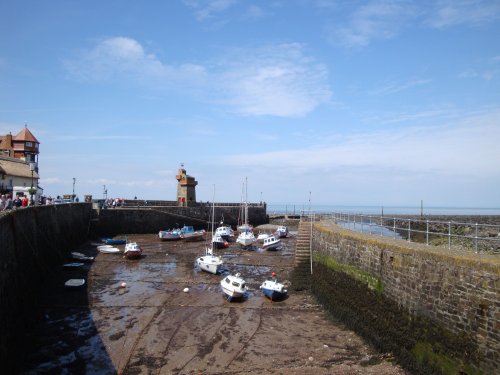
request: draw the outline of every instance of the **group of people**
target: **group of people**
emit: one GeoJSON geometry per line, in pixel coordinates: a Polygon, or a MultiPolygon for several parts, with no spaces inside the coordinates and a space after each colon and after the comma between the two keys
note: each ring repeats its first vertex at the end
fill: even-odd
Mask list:
{"type": "Polygon", "coordinates": [[[26,207],[32,204],[28,196],[21,196],[17,195],[16,198],[12,199],[10,194],[2,194],[0,197],[0,211],[4,211],[12,209],[18,209],[16,208],[26,207]]]}
{"type": "MultiPolygon", "coordinates": [[[[31,200],[28,196],[22,195],[18,195],[13,199],[11,193],[5,194],[0,194],[0,211],[4,211],[31,206],[31,205],[35,205],[35,202],[31,200]]],[[[39,205],[49,205],[53,204],[62,203],[59,196],[55,199],[49,196],[50,197],[41,196],[36,204],[39,205]]],[[[77,196],[74,202],[78,202],[77,196]]]]}

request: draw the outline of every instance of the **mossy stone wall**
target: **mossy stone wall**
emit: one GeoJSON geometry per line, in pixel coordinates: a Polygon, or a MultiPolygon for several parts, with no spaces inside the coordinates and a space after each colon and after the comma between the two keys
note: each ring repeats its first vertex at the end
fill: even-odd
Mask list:
{"type": "Polygon", "coordinates": [[[314,265],[316,270],[313,274],[313,292],[323,299],[336,316],[351,325],[383,350],[400,351],[400,355],[407,358],[407,368],[421,368],[420,358],[443,373],[475,373],[482,371],[487,374],[497,372],[500,367],[500,272],[499,261],[492,258],[485,260],[477,256],[455,255],[447,250],[441,253],[424,245],[395,240],[349,231],[334,225],[323,226],[316,223],[313,235],[314,265]],[[327,284],[332,284],[331,290],[325,295],[327,284]],[[430,353],[422,353],[423,348],[431,348],[430,353]],[[323,278],[330,279],[325,285],[323,278]],[[395,348],[391,343],[399,343],[395,348]]]}

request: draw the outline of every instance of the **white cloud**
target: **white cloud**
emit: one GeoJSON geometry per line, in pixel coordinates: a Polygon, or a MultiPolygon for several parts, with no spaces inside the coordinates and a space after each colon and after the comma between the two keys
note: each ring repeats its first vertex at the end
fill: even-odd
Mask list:
{"type": "Polygon", "coordinates": [[[304,54],[301,44],[283,44],[257,50],[251,50],[241,51],[238,56],[234,56],[229,64],[225,64],[219,80],[221,84],[218,89],[226,95],[221,101],[230,106],[234,112],[248,116],[259,116],[266,115],[286,117],[294,117],[303,116],[331,98],[331,92],[327,84],[327,70],[324,65],[316,63],[304,54]]]}
{"type": "Polygon", "coordinates": [[[498,1],[484,0],[441,0],[436,3],[435,7],[426,19],[426,24],[435,28],[443,28],[461,25],[477,26],[494,21],[500,18],[500,4],[498,1]]]}
{"type": "Polygon", "coordinates": [[[373,171],[388,176],[411,174],[430,174],[444,178],[463,176],[475,178],[490,174],[500,175],[500,150],[497,145],[500,134],[500,110],[487,114],[474,116],[443,126],[409,127],[354,135],[333,144],[318,144],[310,148],[268,152],[257,154],[236,155],[230,159],[230,164],[234,166],[244,163],[250,168],[266,165],[271,159],[274,165],[280,165],[281,171],[291,172],[323,174],[325,170],[350,170],[353,175],[363,171],[373,171]]]}
{"type": "Polygon", "coordinates": [[[126,81],[138,82],[150,84],[166,84],[181,81],[187,82],[200,79],[204,72],[204,67],[194,64],[182,64],[177,66],[164,64],[153,54],[147,53],[139,42],[127,37],[112,37],[100,41],[94,48],[84,51],[74,59],[64,61],[64,65],[73,78],[85,81],[106,81],[115,79],[119,81],[126,76],[126,81]]]}
{"type": "Polygon", "coordinates": [[[266,115],[286,117],[294,117],[303,116],[331,98],[331,92],[327,83],[327,70],[324,65],[316,62],[305,54],[303,46],[297,43],[283,44],[265,48],[240,50],[230,56],[221,57],[211,69],[198,64],[186,63],[175,66],[165,64],[152,54],[148,54],[137,40],[123,37],[115,37],[101,41],[92,49],[85,52],[76,59],[64,62],[68,70],[76,78],[91,81],[114,81],[118,84],[124,82],[162,90],[167,93],[170,88],[202,100],[228,107],[227,111],[247,116],[262,116],[266,115]]]}
{"type": "Polygon", "coordinates": [[[409,20],[415,17],[415,8],[411,2],[407,1],[403,1],[384,0],[382,1],[372,1],[356,9],[351,16],[347,25],[341,26],[335,26],[331,31],[331,38],[334,43],[343,45],[349,47],[360,47],[368,45],[372,40],[385,39],[389,39],[397,35],[409,20]]]}

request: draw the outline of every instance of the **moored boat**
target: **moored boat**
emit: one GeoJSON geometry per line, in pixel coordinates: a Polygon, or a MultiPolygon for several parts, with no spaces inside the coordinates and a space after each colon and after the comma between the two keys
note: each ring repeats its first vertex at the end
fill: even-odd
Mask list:
{"type": "Polygon", "coordinates": [[[199,241],[204,240],[206,235],[206,231],[204,229],[200,230],[195,230],[193,226],[188,226],[184,225],[181,229],[181,238],[186,240],[187,241],[199,241]]]}
{"type": "Polygon", "coordinates": [[[222,290],[226,296],[230,299],[235,298],[240,298],[244,296],[248,289],[247,288],[245,280],[241,278],[239,273],[233,275],[228,275],[223,278],[220,283],[222,290]]]}
{"type": "Polygon", "coordinates": [[[252,231],[247,231],[240,233],[236,241],[237,242],[241,244],[242,246],[246,247],[251,245],[257,241],[252,231]]]}
{"type": "Polygon", "coordinates": [[[115,254],[120,252],[120,249],[111,245],[99,245],[101,246],[97,246],[97,250],[102,253],[115,254]]]}
{"type": "Polygon", "coordinates": [[[216,235],[220,235],[224,240],[229,241],[233,239],[234,237],[234,232],[231,227],[227,225],[223,225],[222,221],[221,224],[218,228],[217,227],[215,233],[216,235]]]}
{"type": "Polygon", "coordinates": [[[212,236],[211,241],[212,241],[211,246],[205,248],[205,255],[196,258],[195,263],[204,271],[215,274],[220,273],[223,263],[222,257],[215,256],[213,253],[214,248],[216,248],[216,244],[219,244],[222,240],[222,247],[224,247],[224,243],[228,244],[224,240],[220,235],[214,235],[214,222],[213,218],[215,217],[215,185],[214,187],[214,199],[212,204],[211,223],[211,232],[212,236]]]}
{"type": "Polygon", "coordinates": [[[263,243],[265,239],[269,237],[271,235],[267,233],[259,233],[257,237],[257,241],[261,243],[263,243]]]}
{"type": "Polygon", "coordinates": [[[138,243],[136,242],[130,242],[125,245],[124,253],[124,257],[128,259],[136,259],[141,257],[142,253],[142,249],[138,243]]]}
{"type": "Polygon", "coordinates": [[[271,299],[271,301],[284,299],[287,295],[288,292],[285,285],[277,281],[276,275],[273,271],[272,278],[266,280],[261,284],[260,288],[265,296],[271,299]]]}
{"type": "Polygon", "coordinates": [[[281,245],[281,240],[275,236],[272,235],[266,238],[265,237],[262,247],[262,249],[269,250],[277,250],[281,245]]]}
{"type": "Polygon", "coordinates": [[[216,274],[220,273],[222,268],[223,262],[222,257],[213,255],[213,248],[207,247],[205,251],[205,255],[198,257],[195,261],[198,266],[204,271],[211,273],[216,274]]]}
{"type": "Polygon", "coordinates": [[[225,240],[220,235],[216,234],[214,234],[212,238],[212,244],[214,248],[219,249],[225,248],[229,246],[229,243],[225,240]]]}
{"type": "Polygon", "coordinates": [[[287,227],[285,226],[278,226],[277,231],[276,229],[275,235],[279,238],[284,238],[288,236],[289,232],[287,227]]]}
{"type": "Polygon", "coordinates": [[[119,239],[107,238],[103,238],[102,241],[104,244],[109,245],[117,245],[124,244],[128,241],[125,239],[119,239]]]}
{"type": "Polygon", "coordinates": [[[182,238],[181,235],[181,229],[177,229],[160,230],[158,234],[159,238],[162,240],[178,240],[182,238]]]}

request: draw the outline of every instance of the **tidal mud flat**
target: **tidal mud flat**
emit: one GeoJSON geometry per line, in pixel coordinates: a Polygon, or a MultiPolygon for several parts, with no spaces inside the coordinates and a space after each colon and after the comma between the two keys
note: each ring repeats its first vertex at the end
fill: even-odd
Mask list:
{"type": "Polygon", "coordinates": [[[219,283],[223,276],[208,274],[194,267],[194,259],[204,252],[205,242],[162,241],[155,235],[129,235],[128,240],[140,242],[144,250],[140,260],[126,260],[121,255],[96,253],[96,247],[89,243],[76,250],[95,257],[94,261],[76,269],[64,269],[56,273],[39,295],[27,337],[25,350],[19,354],[20,373],[117,374],[407,374],[393,360],[390,354],[378,353],[353,332],[333,321],[308,292],[296,292],[290,287],[289,298],[275,303],[263,296],[258,286],[274,271],[281,282],[289,280],[294,261],[295,235],[288,238],[282,239],[283,248],[277,251],[243,250],[234,242],[226,249],[216,250],[216,255],[222,255],[228,272],[241,274],[250,289],[246,297],[240,301],[228,302],[221,291],[219,283]],[[81,276],[87,280],[85,288],[70,290],[64,288],[64,280],[81,276]]]}

